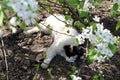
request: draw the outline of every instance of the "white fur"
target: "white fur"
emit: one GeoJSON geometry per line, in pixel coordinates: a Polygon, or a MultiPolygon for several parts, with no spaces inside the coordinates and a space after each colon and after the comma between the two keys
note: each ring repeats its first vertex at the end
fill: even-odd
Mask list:
{"type": "MultiPolygon", "coordinates": [[[[72,26],[66,27],[66,24],[64,22],[66,21],[63,15],[59,14],[54,14],[54,16],[52,15],[47,18],[45,18],[47,19],[39,24],[43,31],[48,32],[49,30],[50,29],[45,27],[49,25],[52,30],[52,35],[54,39],[53,43],[52,44],[48,49],[46,53],[46,58],[41,65],[42,68],[47,68],[49,65],[51,61],[54,57],[57,53],[58,54],[64,57],[65,57],[66,60],[70,62],[74,62],[75,60],[75,58],[68,58],[65,54],[64,48],[63,50],[64,45],[75,45],[73,42],[75,38],[79,33],[72,27],[70,27],[72,26]],[[66,32],[69,30],[69,33],[66,32]]],[[[28,32],[26,33],[32,33],[40,30],[36,27],[34,29],[26,31],[28,32]]],[[[71,25],[72,25],[72,20],[70,20],[66,22],[69,23],[71,25]]]]}

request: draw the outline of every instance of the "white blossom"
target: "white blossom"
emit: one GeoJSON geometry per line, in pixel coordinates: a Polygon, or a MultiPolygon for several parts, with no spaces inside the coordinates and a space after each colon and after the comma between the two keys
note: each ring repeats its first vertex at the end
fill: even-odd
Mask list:
{"type": "Polygon", "coordinates": [[[32,11],[27,11],[27,12],[23,14],[28,15],[23,18],[24,19],[26,24],[29,25],[30,23],[35,24],[36,21],[35,21],[34,17],[37,17],[37,14],[36,13],[32,13],[32,11]]]}
{"type": "Polygon", "coordinates": [[[9,23],[13,26],[15,26],[19,25],[19,22],[17,21],[17,17],[12,17],[9,22],[11,22],[9,23]]]}
{"type": "Polygon", "coordinates": [[[9,2],[10,3],[6,4],[14,9],[16,9],[16,4],[19,2],[16,0],[9,0],[9,2]]]}
{"type": "Polygon", "coordinates": [[[84,37],[88,39],[89,38],[89,34],[92,30],[92,27],[86,27],[88,28],[83,28],[82,33],[80,33],[84,36],[86,36],[84,37]]]}
{"type": "Polygon", "coordinates": [[[17,16],[22,18],[23,20],[24,22],[25,20],[26,25],[35,24],[36,20],[35,22],[35,18],[36,18],[38,14],[37,15],[38,7],[38,2],[35,0],[19,0],[21,1],[15,0],[9,0],[8,4],[7,5],[13,8],[13,9],[17,14],[17,16]]]}
{"type": "Polygon", "coordinates": [[[21,17],[28,16],[23,14],[27,11],[27,5],[23,5],[22,3],[17,3],[16,5],[17,9],[16,7],[14,10],[20,18],[21,17]]]}
{"type": "Polygon", "coordinates": [[[105,57],[100,55],[99,54],[99,57],[97,53],[94,57],[98,62],[104,62],[105,61],[105,57]]]}
{"type": "Polygon", "coordinates": [[[31,7],[31,8],[33,11],[37,11],[38,9],[38,2],[36,2],[33,0],[29,0],[28,3],[31,7]]]}
{"type": "Polygon", "coordinates": [[[85,41],[85,36],[84,36],[80,34],[75,38],[77,38],[79,43],[77,44],[83,44],[85,41]]]}
{"type": "Polygon", "coordinates": [[[109,43],[114,44],[114,38],[112,34],[111,34],[109,30],[103,28],[103,24],[99,24],[98,22],[97,26],[96,35],[97,36],[104,42],[105,42],[109,43]]]}
{"type": "Polygon", "coordinates": [[[104,55],[107,55],[108,53],[108,48],[109,50],[108,45],[107,43],[100,43],[96,45],[97,48],[96,49],[98,52],[104,55]]]}
{"type": "Polygon", "coordinates": [[[84,40],[85,38],[89,40],[91,44],[92,43],[94,47],[95,45],[95,50],[99,53],[95,55],[94,56],[95,60],[97,60],[99,62],[104,62],[105,60],[106,59],[107,59],[113,56],[113,54],[109,47],[108,48],[108,44],[114,44],[115,43],[114,38],[114,37],[110,32],[109,30],[105,29],[104,28],[103,23],[99,24],[101,23],[96,23],[96,28],[93,32],[93,26],[90,26],[86,28],[83,28],[83,30],[81,34],[83,37],[84,35],[84,40]]]}
{"type": "Polygon", "coordinates": [[[72,80],[82,80],[82,78],[80,77],[75,76],[77,75],[72,75],[71,74],[72,80]]]}
{"type": "Polygon", "coordinates": [[[11,31],[12,29],[12,33],[16,33],[17,31],[17,29],[15,27],[11,26],[10,27],[11,31]]]}
{"type": "Polygon", "coordinates": [[[99,18],[96,14],[93,18],[94,21],[99,22],[100,22],[100,16],[99,18]]]}
{"type": "Polygon", "coordinates": [[[88,1],[90,0],[85,0],[83,7],[84,12],[85,11],[89,11],[90,8],[94,8],[94,6],[92,5],[93,4],[88,1]]]}

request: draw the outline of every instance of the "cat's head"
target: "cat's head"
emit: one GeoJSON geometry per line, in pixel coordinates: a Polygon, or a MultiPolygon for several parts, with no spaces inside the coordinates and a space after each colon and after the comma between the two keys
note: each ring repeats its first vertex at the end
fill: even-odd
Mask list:
{"type": "Polygon", "coordinates": [[[66,45],[64,46],[65,54],[69,57],[71,57],[77,55],[79,57],[83,56],[83,55],[86,51],[85,46],[83,45],[74,46],[70,45],[66,45]]]}

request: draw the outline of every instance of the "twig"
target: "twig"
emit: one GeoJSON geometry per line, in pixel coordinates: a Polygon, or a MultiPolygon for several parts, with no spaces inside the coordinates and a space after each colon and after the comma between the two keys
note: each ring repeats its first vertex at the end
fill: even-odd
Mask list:
{"type": "MultiPolygon", "coordinates": [[[[76,11],[78,10],[76,10],[70,6],[70,5],[65,2],[67,1],[65,1],[61,4],[59,4],[53,1],[49,0],[46,0],[49,2],[56,5],[56,6],[61,8],[65,8],[69,9],[69,10],[73,17],[73,19],[78,20],[83,24],[86,26],[88,26],[88,23],[84,22],[84,20],[80,17],[76,11]]],[[[41,6],[45,9],[42,5],[39,6],[41,6]]],[[[41,2],[40,4],[42,4],[41,2]]]]}
{"type": "Polygon", "coordinates": [[[70,6],[68,6],[70,5],[66,3],[66,1],[63,2],[63,6],[62,4],[58,4],[52,1],[48,0],[48,2],[55,4],[59,6],[62,6],[64,8],[68,8],[69,10],[76,19],[79,20],[82,24],[87,25],[88,25],[88,24],[84,22],[76,12],[76,10],[70,6]]]}
{"type": "Polygon", "coordinates": [[[1,39],[2,49],[5,61],[6,68],[6,72],[7,80],[9,80],[8,73],[8,67],[7,56],[6,51],[4,47],[4,42],[2,36],[1,39]]]}
{"type": "Polygon", "coordinates": [[[67,36],[76,37],[73,35],[71,35],[64,33],[57,31],[49,27],[48,27],[45,25],[41,23],[41,24],[52,31],[56,32],[60,34],[62,34],[67,36]]]}
{"type": "Polygon", "coordinates": [[[63,5],[59,3],[59,4],[53,1],[49,0],[46,0],[51,3],[52,3],[61,7],[62,6],[63,8],[63,5]]]}
{"type": "Polygon", "coordinates": [[[75,19],[80,21],[80,22],[86,26],[87,26],[89,25],[85,22],[84,22],[83,18],[82,20],[81,18],[77,13],[76,11],[78,10],[76,10],[70,6],[66,3],[67,4],[63,6],[69,9],[69,10],[72,14],[73,18],[75,18],[75,19]]]}

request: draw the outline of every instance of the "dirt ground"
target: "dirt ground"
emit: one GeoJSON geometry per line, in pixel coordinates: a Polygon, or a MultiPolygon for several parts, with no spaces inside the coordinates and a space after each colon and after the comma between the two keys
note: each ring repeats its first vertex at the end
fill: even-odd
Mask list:
{"type": "MultiPolygon", "coordinates": [[[[47,49],[51,44],[52,43],[52,39],[50,35],[43,35],[39,32],[30,35],[26,35],[21,31],[15,34],[9,35],[3,38],[5,46],[4,48],[6,49],[7,54],[8,68],[9,66],[8,75],[10,80],[71,80],[70,76],[73,72],[73,65],[69,64],[71,63],[66,62],[64,58],[60,56],[56,56],[52,61],[49,68],[47,69],[42,69],[40,66],[41,62],[39,63],[36,62],[36,58],[38,55],[42,57],[44,57],[45,53],[47,49]]],[[[104,76],[105,80],[120,80],[120,51],[118,51],[111,59],[110,61],[107,61],[103,63],[99,63],[95,62],[94,63],[90,63],[86,60],[78,60],[75,66],[76,66],[76,71],[77,69],[76,75],[82,77],[83,80],[92,80],[93,76],[97,74],[99,70],[103,71],[104,76]]],[[[107,16],[109,13],[109,11],[103,10],[103,7],[102,10],[96,11],[95,15],[96,14],[99,15],[101,18],[101,22],[103,22],[105,27],[111,30],[111,32],[115,35],[119,35],[120,37],[120,31],[115,31],[116,21],[113,19],[107,17],[107,16]]],[[[0,50],[0,80],[6,80],[5,78],[7,73],[6,72],[6,67],[3,53],[1,43],[0,45],[1,49],[0,50]]]]}

